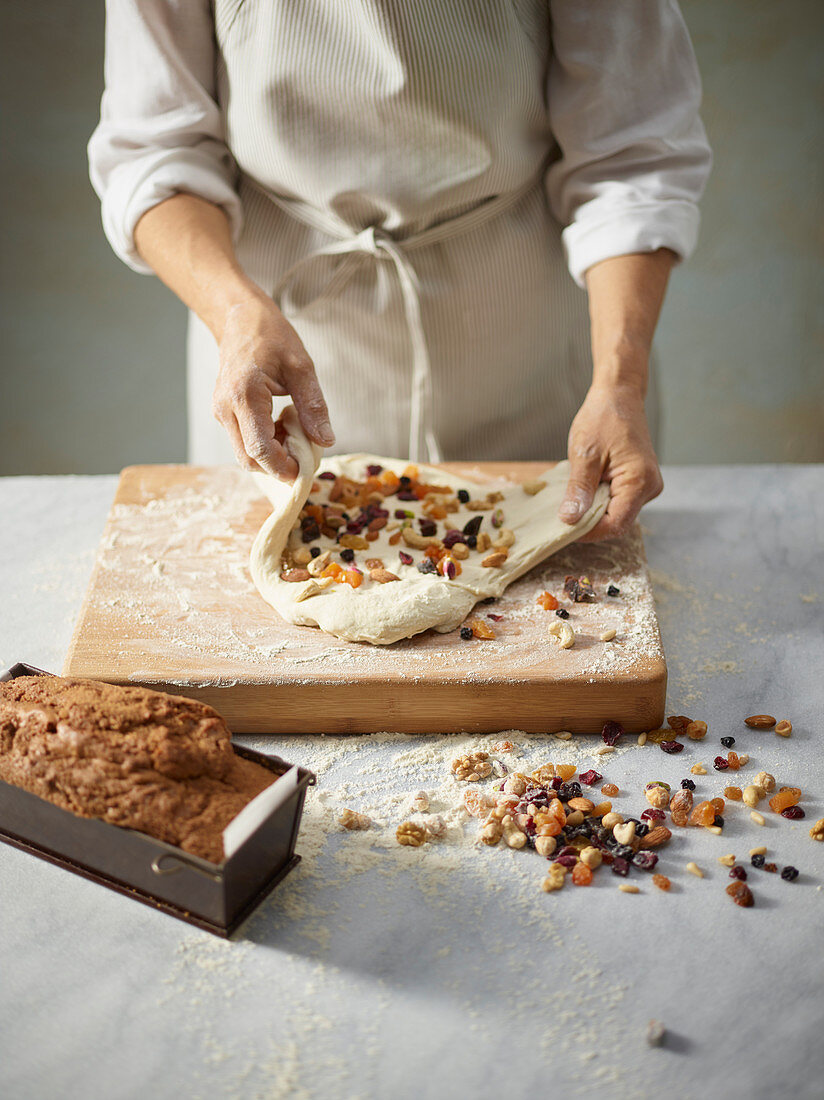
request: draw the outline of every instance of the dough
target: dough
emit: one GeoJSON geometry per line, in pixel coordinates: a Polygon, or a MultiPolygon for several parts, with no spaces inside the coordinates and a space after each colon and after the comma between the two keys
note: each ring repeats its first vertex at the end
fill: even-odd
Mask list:
{"type": "MultiPolygon", "coordinates": [[[[575,526],[565,524],[556,516],[569,478],[569,464],[563,461],[539,476],[547,485],[533,496],[512,481],[477,484],[467,478],[419,464],[419,480],[454,492],[465,488],[478,499],[499,491],[504,497],[494,505],[503,512],[503,527],[513,532],[515,538],[500,569],[480,565],[493,550],[472,553],[459,563],[461,574],[453,579],[417,570],[424,552],[388,542],[398,528],[394,509],[416,506],[389,495],[384,505],[390,512],[389,522],[366,550],[356,550],[354,563],[363,573],[363,583],[355,589],[346,583],[331,583],[315,596],[299,599],[315,580],[297,582],[281,580],[283,554],[305,549],[298,520],[308,498],[324,501],[332,481],[320,480],[313,491],[316,472],[327,472],[363,482],[367,465],[375,465],[400,476],[408,463],[365,454],[337,455],[321,460],[321,450],[305,437],[293,407],[288,407],[280,419],[280,436],[300,468],[293,485],[259,472],[251,475],[274,508],[254,541],[250,561],[251,574],[262,597],[290,623],[316,627],[341,639],[386,645],[432,628],[444,633],[459,627],[479,599],[500,596],[508,585],[544,559],[593,528],[607,508],[608,486],[600,485],[591,508],[575,526]],[[382,584],[371,579],[364,560],[378,558],[400,580],[382,584]],[[412,566],[400,563],[399,549],[415,558],[412,566]]],[[[438,536],[454,525],[460,530],[472,515],[482,515],[482,527],[494,540],[501,532],[491,525],[492,510],[468,512],[462,507],[459,514],[438,521],[438,536]]],[[[335,548],[330,559],[340,564],[339,547],[323,535],[316,541],[322,550],[335,548]]]]}

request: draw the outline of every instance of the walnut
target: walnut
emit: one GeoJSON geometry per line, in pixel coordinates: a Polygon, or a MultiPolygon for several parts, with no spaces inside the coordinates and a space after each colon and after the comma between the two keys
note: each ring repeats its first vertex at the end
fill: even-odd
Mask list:
{"type": "Polygon", "coordinates": [[[425,843],[427,838],[426,829],[420,825],[410,821],[407,821],[398,826],[396,833],[396,838],[399,844],[407,846],[412,846],[416,847],[421,846],[425,843]]]}
{"type": "Polygon", "coordinates": [[[439,839],[445,836],[447,831],[447,824],[443,817],[437,813],[428,817],[425,822],[425,828],[427,839],[439,839]]]}
{"type": "Polygon", "coordinates": [[[363,814],[345,808],[341,813],[338,819],[339,824],[344,828],[348,830],[364,830],[370,828],[372,823],[370,818],[363,814]]]}
{"type": "Polygon", "coordinates": [[[815,822],[809,832],[811,838],[817,841],[824,841],[824,817],[815,822]]]}
{"type": "Polygon", "coordinates": [[[489,761],[489,754],[483,751],[477,751],[459,757],[453,760],[451,768],[453,776],[460,781],[477,781],[490,775],[493,769],[489,761]]]}

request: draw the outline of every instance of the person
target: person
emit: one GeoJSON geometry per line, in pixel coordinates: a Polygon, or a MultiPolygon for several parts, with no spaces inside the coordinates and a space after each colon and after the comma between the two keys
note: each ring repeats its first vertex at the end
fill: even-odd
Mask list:
{"type": "Polygon", "coordinates": [[[590,538],[618,536],[663,486],[645,408],[652,340],[671,267],[695,247],[700,197],[712,159],[699,116],[700,80],[687,30],[675,0],[419,0],[211,0],[108,0],[105,79],[100,122],[89,143],[91,180],[102,201],[103,227],[116,253],[136,271],[156,273],[189,307],[188,360],[189,459],[217,463],[232,453],[243,468],[293,478],[296,464],[274,438],[273,398],[291,397],[307,435],[321,446],[429,461],[546,459],[568,453],[572,472],[559,516],[572,524],[587,510],[600,480],[610,483],[609,508],[590,538]]]}

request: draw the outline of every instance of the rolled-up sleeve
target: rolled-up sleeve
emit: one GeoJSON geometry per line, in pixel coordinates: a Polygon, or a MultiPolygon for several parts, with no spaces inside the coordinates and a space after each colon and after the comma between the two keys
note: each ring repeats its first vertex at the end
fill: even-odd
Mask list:
{"type": "Polygon", "coordinates": [[[142,214],[175,193],[190,192],[222,207],[229,218],[235,239],[241,226],[241,206],[234,184],[234,163],[225,143],[221,113],[215,98],[215,50],[213,21],[208,0],[111,0],[107,3],[105,81],[100,121],[88,145],[91,182],[101,200],[104,231],[116,254],[137,272],[151,272],[135,250],[134,229],[142,214]]]}
{"type": "Polygon", "coordinates": [[[551,0],[552,45],[547,88],[549,120],[560,154],[547,173],[548,197],[555,217],[561,222],[570,273],[579,285],[584,285],[584,272],[594,264],[612,256],[667,247],[685,259],[695,248],[699,221],[698,203],[711,167],[711,155],[699,114],[701,87],[696,60],[683,18],[673,0],[551,0]]]}

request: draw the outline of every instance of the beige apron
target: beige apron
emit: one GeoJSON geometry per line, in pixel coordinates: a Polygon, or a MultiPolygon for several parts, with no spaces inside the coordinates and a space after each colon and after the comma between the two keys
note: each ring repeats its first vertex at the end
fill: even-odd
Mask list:
{"type": "MultiPolygon", "coordinates": [[[[557,153],[547,124],[544,81],[549,49],[546,4],[524,0],[425,0],[413,5],[387,0],[217,0],[218,89],[229,145],[237,162],[245,222],[237,252],[244,267],[276,300],[312,355],[330,410],[338,452],[364,450],[420,460],[563,458],[569,424],[586,392],[591,370],[586,297],[567,274],[558,227],[549,210],[544,187],[545,167],[557,153]]],[[[201,323],[192,317],[189,338],[190,461],[232,461],[228,438],[208,414],[218,361],[213,339],[201,323]]]]}

